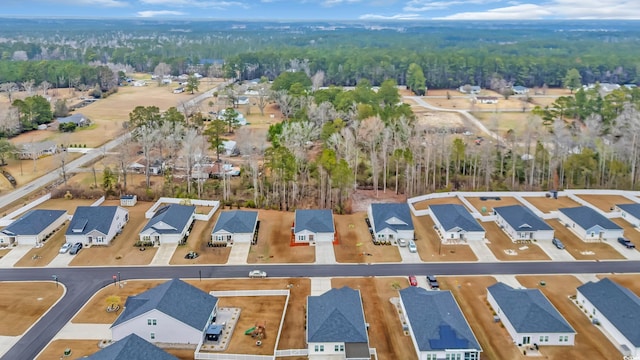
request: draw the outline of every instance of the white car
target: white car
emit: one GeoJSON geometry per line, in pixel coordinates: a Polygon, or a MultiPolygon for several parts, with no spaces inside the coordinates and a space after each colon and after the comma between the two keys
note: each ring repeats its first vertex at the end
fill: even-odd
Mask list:
{"type": "Polygon", "coordinates": [[[267,277],[267,273],[265,271],[259,270],[253,270],[249,272],[249,277],[252,278],[265,278],[267,277]]]}
{"type": "Polygon", "coordinates": [[[67,253],[71,248],[72,246],[72,244],[67,242],[68,243],[64,243],[60,249],[59,252],[61,254],[67,253]]]}

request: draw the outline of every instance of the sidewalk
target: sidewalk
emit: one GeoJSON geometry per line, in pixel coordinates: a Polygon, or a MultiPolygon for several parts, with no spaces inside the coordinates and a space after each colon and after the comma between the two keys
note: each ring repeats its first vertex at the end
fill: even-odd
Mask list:
{"type": "Polygon", "coordinates": [[[0,336],[0,358],[20,340],[21,336],[0,336]]]}
{"type": "Polygon", "coordinates": [[[158,249],[152,261],[151,261],[150,265],[154,266],[158,266],[169,265],[171,259],[174,253],[177,248],[178,244],[161,244],[158,249]]]}
{"type": "Polygon", "coordinates": [[[82,324],[69,322],[56,334],[52,340],[61,339],[72,339],[95,340],[111,339],[111,332],[110,328],[111,324],[82,324]]]}

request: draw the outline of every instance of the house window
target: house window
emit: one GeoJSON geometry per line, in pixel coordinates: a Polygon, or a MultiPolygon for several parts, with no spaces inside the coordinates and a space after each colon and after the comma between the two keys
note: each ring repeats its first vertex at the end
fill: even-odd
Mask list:
{"type": "Polygon", "coordinates": [[[341,344],[339,347],[339,351],[342,352],[346,351],[345,350],[344,345],[341,344]]]}
{"type": "Polygon", "coordinates": [[[148,326],[153,326],[157,325],[157,320],[155,319],[149,319],[147,320],[148,326]]]}
{"type": "Polygon", "coordinates": [[[455,234],[452,233],[450,237],[452,239],[454,239],[455,235],[455,234]]]}
{"type": "Polygon", "coordinates": [[[316,345],[314,347],[314,352],[318,352],[319,351],[319,347],[320,346],[316,345]]]}
{"type": "Polygon", "coordinates": [[[594,237],[595,235],[594,231],[593,233],[592,231],[590,234],[590,237],[594,237]]]}
{"type": "Polygon", "coordinates": [[[304,235],[298,235],[298,241],[304,241],[306,240],[306,236],[304,235]]]}
{"type": "Polygon", "coordinates": [[[541,342],[547,342],[549,341],[549,337],[547,336],[540,336],[539,341],[539,342],[543,343],[541,342]]]}
{"type": "Polygon", "coordinates": [[[594,315],[596,315],[596,310],[597,309],[593,308],[592,313],[594,315]]]}
{"type": "Polygon", "coordinates": [[[143,241],[150,241],[151,239],[151,237],[147,235],[146,235],[142,237],[143,241]]]}
{"type": "Polygon", "coordinates": [[[319,351],[322,352],[324,352],[324,345],[320,345],[319,347],[319,351]]]}
{"type": "Polygon", "coordinates": [[[152,332],[150,334],[150,339],[153,340],[155,339],[155,334],[156,333],[152,332]]]}
{"type": "MultiPolygon", "coordinates": [[[[447,353],[445,357],[446,360],[462,360],[462,354],[458,353],[453,353],[455,354],[447,353]]],[[[434,358],[435,360],[435,357],[434,358]]]]}
{"type": "Polygon", "coordinates": [[[216,238],[217,241],[222,241],[224,240],[224,236],[222,235],[217,235],[216,238]]]}
{"type": "Polygon", "coordinates": [[[478,353],[476,352],[466,352],[464,356],[464,360],[478,360],[478,353]]]}
{"type": "Polygon", "coordinates": [[[426,355],[426,360],[437,360],[436,355],[437,354],[432,354],[430,353],[426,355]]]}

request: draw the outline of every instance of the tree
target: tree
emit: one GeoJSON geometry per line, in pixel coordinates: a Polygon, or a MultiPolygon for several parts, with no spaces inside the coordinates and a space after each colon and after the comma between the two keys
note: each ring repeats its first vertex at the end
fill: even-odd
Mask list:
{"type": "Polygon", "coordinates": [[[67,122],[69,123],[63,123],[59,125],[59,130],[62,132],[73,132],[76,130],[77,126],[76,124],[72,122],[67,122]]]}
{"type": "Polygon", "coordinates": [[[200,81],[194,74],[190,74],[187,80],[187,83],[184,89],[192,94],[194,94],[194,92],[199,90],[199,87],[200,81]]]}
{"type": "Polygon", "coordinates": [[[568,70],[563,80],[563,86],[570,89],[571,93],[582,85],[582,78],[579,72],[576,68],[571,68],[573,69],[568,70]]]}
{"type": "Polygon", "coordinates": [[[54,107],[53,116],[58,117],[65,117],[69,115],[69,108],[68,108],[66,100],[61,99],[57,99],[54,105],[54,107]]]}
{"type": "Polygon", "coordinates": [[[288,71],[280,74],[273,82],[271,88],[274,91],[278,91],[282,90],[289,91],[294,84],[299,84],[298,87],[306,90],[311,88],[312,83],[311,79],[303,72],[299,71],[292,72],[288,71]]]}
{"type": "Polygon", "coordinates": [[[107,311],[116,311],[120,308],[121,302],[121,298],[116,295],[112,295],[107,297],[106,301],[107,305],[107,311]]]}
{"type": "Polygon", "coordinates": [[[111,193],[113,190],[116,180],[115,174],[113,172],[110,167],[105,167],[103,171],[103,184],[102,182],[103,187],[107,194],[111,193]]]}
{"type": "Polygon", "coordinates": [[[16,151],[16,148],[8,139],[4,138],[0,138],[0,165],[2,166],[6,165],[6,158],[10,155],[16,151]]]}
{"type": "Polygon", "coordinates": [[[393,106],[397,105],[400,101],[400,97],[395,80],[389,79],[384,81],[381,85],[377,94],[380,101],[384,106],[393,106]]]}
{"type": "Polygon", "coordinates": [[[12,103],[13,101],[13,93],[17,91],[18,89],[16,83],[12,82],[8,82],[6,83],[0,84],[0,91],[5,92],[7,95],[9,102],[12,103]]]}
{"type": "Polygon", "coordinates": [[[163,78],[171,73],[171,67],[167,64],[163,62],[160,62],[154,69],[154,74],[159,85],[162,85],[162,82],[163,78]]]}
{"type": "Polygon", "coordinates": [[[256,97],[257,100],[256,103],[260,111],[261,116],[264,116],[264,110],[271,96],[271,92],[266,86],[262,85],[258,88],[258,94],[256,97]]]}
{"type": "Polygon", "coordinates": [[[239,126],[238,113],[235,109],[231,108],[228,108],[223,112],[222,117],[223,115],[223,120],[228,127],[228,132],[233,134],[233,130],[239,126]]]}
{"type": "Polygon", "coordinates": [[[50,122],[54,116],[49,102],[43,97],[39,95],[28,97],[23,100],[18,99],[14,101],[12,105],[18,108],[20,113],[20,120],[26,130],[35,129],[38,125],[50,122]]]}
{"type": "Polygon", "coordinates": [[[407,86],[417,95],[425,95],[426,91],[426,80],[424,75],[423,70],[417,63],[411,63],[407,71],[407,86]]]}
{"type": "Polygon", "coordinates": [[[205,130],[204,134],[209,137],[210,149],[215,151],[218,163],[220,160],[220,154],[223,148],[223,143],[225,140],[221,137],[224,133],[226,127],[226,123],[222,120],[217,119],[210,122],[209,127],[205,130]]]}

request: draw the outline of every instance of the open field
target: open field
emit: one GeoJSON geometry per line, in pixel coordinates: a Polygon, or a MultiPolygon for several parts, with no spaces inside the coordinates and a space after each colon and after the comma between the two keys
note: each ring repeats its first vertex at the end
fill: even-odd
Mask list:
{"type": "Polygon", "coordinates": [[[415,230],[416,244],[421,260],[430,262],[443,261],[476,261],[478,260],[471,248],[465,244],[442,244],[441,240],[434,228],[434,222],[430,216],[423,216],[417,217],[412,215],[415,230]]]}
{"type": "MultiPolygon", "coordinates": [[[[52,172],[59,172],[62,154],[55,155],[45,156],[36,160],[19,160],[9,156],[6,160],[7,165],[2,168],[11,174],[16,180],[18,188],[35,179],[52,172]]],[[[0,191],[9,191],[14,189],[4,176],[0,176],[0,191]]],[[[69,162],[81,156],[79,153],[65,153],[65,162],[69,162]]],[[[24,134],[10,140],[14,144],[22,142],[30,142],[30,140],[19,140],[21,136],[29,134],[24,134]]]]}
{"type": "Polygon", "coordinates": [[[223,264],[227,262],[229,255],[231,251],[231,247],[209,247],[208,243],[211,239],[211,233],[220,213],[219,209],[208,222],[196,220],[185,245],[178,246],[170,262],[171,265],[194,264],[223,264]],[[200,255],[195,259],[185,259],[185,255],[191,251],[194,251],[200,255]]]}
{"type": "Polygon", "coordinates": [[[414,348],[410,337],[404,335],[399,317],[395,306],[390,302],[390,298],[399,296],[398,290],[409,286],[407,278],[333,278],[331,287],[338,288],[348,286],[354,289],[360,290],[364,309],[365,321],[370,324],[369,331],[370,348],[375,346],[379,359],[397,359],[410,360],[417,359],[414,348]]]}
{"type": "Polygon", "coordinates": [[[613,209],[615,205],[620,204],[633,204],[633,201],[623,196],[617,195],[576,195],[580,198],[586,201],[595,206],[601,210],[605,212],[609,212],[613,209]]]}
{"type": "Polygon", "coordinates": [[[62,295],[64,290],[62,286],[56,286],[55,282],[49,281],[47,282],[4,282],[0,283],[0,318],[0,336],[17,336],[22,334],[28,330],[62,295]]]}
{"type": "Polygon", "coordinates": [[[363,212],[359,212],[351,215],[334,215],[336,230],[339,236],[339,244],[334,246],[336,261],[340,263],[357,263],[400,262],[401,257],[397,247],[393,246],[374,245],[365,220],[367,214],[363,212]]]}
{"type": "Polygon", "coordinates": [[[523,205],[514,197],[500,197],[500,200],[492,199],[487,199],[483,200],[479,197],[465,197],[465,199],[471,203],[475,208],[476,210],[484,215],[487,215],[491,213],[495,207],[500,207],[514,205],[523,205]],[[482,210],[484,207],[486,211],[483,214],[482,210]]]}
{"type": "Polygon", "coordinates": [[[422,201],[413,204],[416,210],[423,210],[428,209],[429,205],[450,204],[455,204],[462,205],[466,207],[460,199],[453,193],[451,197],[436,198],[422,201]]]}
{"type": "Polygon", "coordinates": [[[581,206],[581,205],[568,197],[564,196],[559,196],[558,199],[542,197],[524,197],[524,199],[533,205],[539,210],[544,213],[548,213],[552,211],[556,211],[560,208],[573,207],[581,206]]]}
{"type": "Polygon", "coordinates": [[[567,275],[545,275],[543,276],[516,276],[517,280],[526,288],[539,288],[571,325],[577,333],[574,346],[541,346],[540,351],[545,358],[552,359],[606,359],[621,358],[621,354],[601,332],[596,326],[591,324],[590,320],[568,297],[576,294],[576,288],[582,284],[577,278],[567,275]],[[541,280],[545,280],[545,286],[538,285],[541,280]]]}
{"type": "Polygon", "coordinates": [[[291,236],[291,229],[294,218],[294,213],[271,210],[260,210],[258,217],[260,221],[260,226],[257,244],[251,246],[247,261],[249,263],[310,263],[315,261],[315,247],[311,246],[290,246],[291,236]]]}
{"type": "Polygon", "coordinates": [[[512,360],[525,358],[514,344],[506,329],[499,323],[494,322],[493,315],[493,311],[486,299],[486,288],[496,283],[495,278],[488,276],[469,276],[467,277],[439,277],[440,288],[443,290],[451,290],[457,301],[483,350],[481,357],[483,359],[508,359],[512,360]]]}
{"type": "Polygon", "coordinates": [[[513,242],[511,238],[494,222],[490,221],[491,222],[482,222],[481,224],[486,231],[486,238],[490,241],[487,245],[499,261],[518,261],[541,260],[551,260],[548,256],[535,242],[519,244],[513,242]]]}
{"type": "MultiPolygon", "coordinates": [[[[129,212],[129,221],[124,227],[122,233],[116,236],[108,246],[103,246],[95,245],[81,250],[70,263],[71,266],[92,266],[145,265],[149,264],[157,251],[157,248],[148,248],[144,251],[140,251],[139,248],[132,246],[139,238],[138,234],[147,222],[145,218],[144,214],[152,205],[152,203],[146,202],[139,202],[133,207],[125,207],[129,212]]],[[[101,206],[110,206],[119,205],[119,200],[107,200],[101,206]]]]}
{"type": "MultiPolygon", "coordinates": [[[[624,259],[624,257],[609,244],[602,242],[587,243],[578,238],[572,231],[557,220],[554,219],[545,221],[555,230],[555,236],[561,240],[565,246],[566,250],[570,252],[573,257],[577,260],[596,260],[619,259],[624,259]]],[[[617,242],[611,245],[617,246],[617,242]]]]}
{"type": "Polygon", "coordinates": [[[419,127],[440,129],[441,128],[453,128],[460,129],[469,127],[461,114],[450,112],[441,112],[430,110],[418,105],[415,105],[410,107],[416,117],[416,123],[419,127]]]}
{"type": "MultiPolygon", "coordinates": [[[[531,128],[534,133],[538,130],[542,128],[542,124],[541,120],[537,118],[529,112],[505,112],[499,111],[495,112],[475,111],[471,114],[476,117],[486,127],[502,136],[506,136],[509,130],[513,130],[517,136],[522,136],[525,132],[528,121],[531,121],[531,128]]],[[[535,146],[535,140],[532,145],[535,146]]]]}

